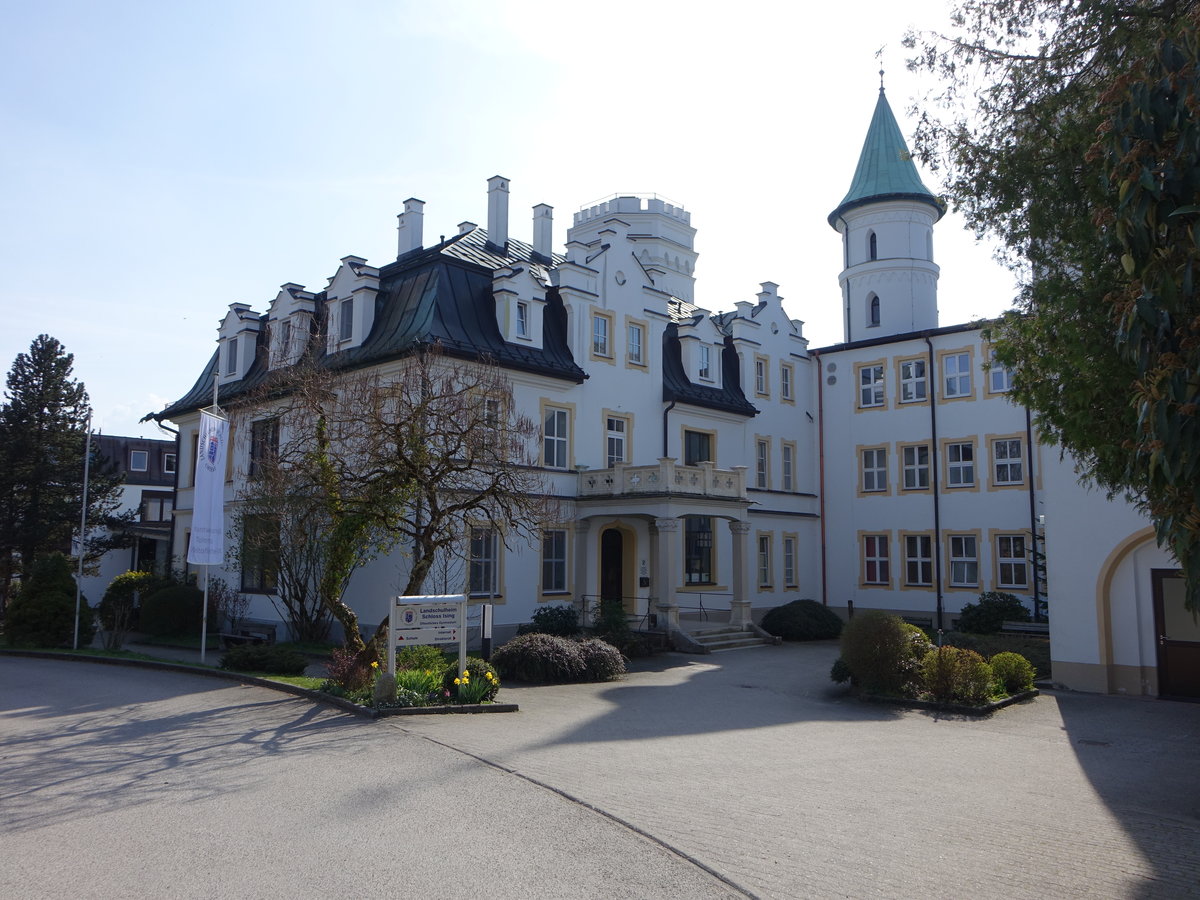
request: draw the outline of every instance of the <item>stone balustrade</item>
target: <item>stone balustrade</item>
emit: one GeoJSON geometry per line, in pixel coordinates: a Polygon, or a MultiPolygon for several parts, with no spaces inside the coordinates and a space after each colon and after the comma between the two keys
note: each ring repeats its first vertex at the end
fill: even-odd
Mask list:
{"type": "Polygon", "coordinates": [[[612,468],[579,471],[579,497],[610,497],[636,495],[686,495],[733,499],[746,499],[746,467],[738,466],[731,469],[719,469],[709,461],[690,466],[678,464],[674,458],[660,458],[655,465],[618,464],[612,468]]]}

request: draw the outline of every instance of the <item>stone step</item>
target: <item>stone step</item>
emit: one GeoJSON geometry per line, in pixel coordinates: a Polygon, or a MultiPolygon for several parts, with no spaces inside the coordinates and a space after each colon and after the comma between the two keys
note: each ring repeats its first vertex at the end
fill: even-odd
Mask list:
{"type": "Polygon", "coordinates": [[[762,638],[755,637],[748,639],[724,641],[704,644],[705,648],[711,652],[717,652],[746,649],[765,646],[769,643],[762,638]]]}
{"type": "Polygon", "coordinates": [[[717,652],[727,650],[745,649],[762,646],[770,642],[755,634],[736,627],[726,626],[689,633],[692,639],[710,652],[717,652]]]}

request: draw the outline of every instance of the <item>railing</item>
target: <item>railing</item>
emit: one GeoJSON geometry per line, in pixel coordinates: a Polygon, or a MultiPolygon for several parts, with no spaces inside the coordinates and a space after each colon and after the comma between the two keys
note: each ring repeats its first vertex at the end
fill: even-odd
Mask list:
{"type": "Polygon", "coordinates": [[[648,494],[667,494],[701,496],[736,499],[746,499],[745,467],[740,466],[729,469],[718,469],[710,461],[691,466],[677,464],[674,459],[666,458],[653,465],[616,464],[613,468],[579,471],[579,497],[594,497],[648,494]]]}
{"type": "MultiPolygon", "coordinates": [[[[647,631],[658,628],[658,613],[654,607],[655,599],[646,597],[620,597],[620,601],[623,606],[630,605],[630,600],[635,608],[640,601],[645,601],[647,606],[647,613],[637,614],[626,613],[625,618],[630,627],[636,631],[647,631]]],[[[604,599],[597,595],[582,595],[580,602],[580,623],[585,627],[594,627],[599,621],[601,604],[604,599]]],[[[614,602],[619,598],[609,598],[614,602]]]]}
{"type": "Polygon", "coordinates": [[[682,618],[686,611],[697,613],[700,621],[708,622],[711,613],[731,613],[733,596],[732,592],[702,592],[680,591],[676,593],[676,602],[682,618]],[[690,604],[684,601],[695,601],[690,604]]]}

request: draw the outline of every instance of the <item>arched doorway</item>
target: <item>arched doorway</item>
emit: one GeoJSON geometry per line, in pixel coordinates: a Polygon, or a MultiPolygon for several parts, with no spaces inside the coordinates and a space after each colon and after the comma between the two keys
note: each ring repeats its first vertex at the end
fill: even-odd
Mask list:
{"type": "Polygon", "coordinates": [[[601,531],[599,562],[600,599],[602,603],[613,602],[620,602],[627,614],[635,613],[636,602],[632,588],[632,561],[635,554],[635,540],[633,535],[622,528],[611,526],[601,531]]]}

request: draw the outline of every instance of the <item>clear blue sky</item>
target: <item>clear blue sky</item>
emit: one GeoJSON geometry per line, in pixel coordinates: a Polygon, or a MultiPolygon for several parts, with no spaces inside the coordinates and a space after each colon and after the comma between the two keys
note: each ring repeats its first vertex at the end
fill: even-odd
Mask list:
{"type": "MultiPolygon", "coordinates": [[[[824,4],[775,3],[561,2],[155,2],[42,0],[8,4],[0,45],[0,257],[5,328],[0,331],[0,362],[5,372],[39,332],[54,335],[72,352],[104,433],[160,436],[137,420],[187,391],[214,347],[217,324],[230,302],[245,301],[261,312],[285,281],[321,289],[343,255],[356,254],[379,266],[395,258],[395,216],[410,195],[425,200],[426,245],[466,220],[486,224],[486,179],[498,173],[511,179],[510,234],[528,241],[533,204],[554,206],[556,250],[577,208],[617,192],[656,192],[687,207],[698,230],[697,303],[717,311],[754,296],[761,281],[774,280],[815,347],[839,341],[840,240],[824,219],[847,189],[877,95],[880,46],[891,104],[907,134],[907,106],[927,87],[905,71],[901,39],[907,26],[939,30],[948,16],[943,2],[824,4]]],[[[1012,280],[950,215],[934,232],[943,325],[997,313],[1011,303],[1012,280]]]]}

